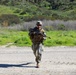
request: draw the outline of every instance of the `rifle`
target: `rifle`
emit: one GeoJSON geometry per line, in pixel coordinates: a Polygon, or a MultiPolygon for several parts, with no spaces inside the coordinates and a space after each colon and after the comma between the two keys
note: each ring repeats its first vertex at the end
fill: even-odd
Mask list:
{"type": "Polygon", "coordinates": [[[52,38],[44,34],[38,32],[37,35],[41,35],[47,38],[51,39],[52,38]]]}
{"type": "Polygon", "coordinates": [[[34,33],[33,28],[30,28],[29,31],[30,32],[29,35],[41,35],[50,39],[52,38],[48,36],[47,36],[44,34],[38,31],[37,33],[37,31],[35,32],[34,33]]]}

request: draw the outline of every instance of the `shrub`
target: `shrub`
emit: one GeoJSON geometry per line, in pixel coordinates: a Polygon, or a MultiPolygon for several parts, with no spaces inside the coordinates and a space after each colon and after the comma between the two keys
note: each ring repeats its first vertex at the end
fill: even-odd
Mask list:
{"type": "Polygon", "coordinates": [[[58,19],[59,17],[60,16],[56,13],[52,14],[52,16],[54,19],[58,19]]]}
{"type": "Polygon", "coordinates": [[[16,9],[15,8],[14,13],[20,13],[21,11],[21,9],[16,9]]]}
{"type": "Polygon", "coordinates": [[[73,44],[76,45],[76,40],[74,40],[73,44]]]}
{"type": "Polygon", "coordinates": [[[61,24],[58,25],[58,30],[65,30],[65,25],[61,24]]]}
{"type": "Polygon", "coordinates": [[[51,26],[46,26],[43,28],[47,31],[53,30],[53,27],[51,26]]]}
{"type": "Polygon", "coordinates": [[[0,20],[3,26],[7,26],[11,24],[16,24],[20,23],[20,20],[18,16],[13,14],[3,14],[0,16],[0,20]]]}

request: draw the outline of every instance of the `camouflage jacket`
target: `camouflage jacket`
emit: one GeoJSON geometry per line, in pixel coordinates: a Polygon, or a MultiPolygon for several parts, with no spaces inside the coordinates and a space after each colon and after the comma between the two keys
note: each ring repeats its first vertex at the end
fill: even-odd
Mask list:
{"type": "Polygon", "coordinates": [[[29,35],[32,42],[33,43],[42,43],[43,41],[46,37],[46,35],[43,29],[41,28],[40,30],[36,27],[32,28],[29,30],[29,35]]]}

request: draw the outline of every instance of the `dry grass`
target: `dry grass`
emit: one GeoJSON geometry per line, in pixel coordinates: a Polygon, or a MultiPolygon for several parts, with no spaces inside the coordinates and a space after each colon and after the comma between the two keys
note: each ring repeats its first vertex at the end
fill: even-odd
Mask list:
{"type": "MultiPolygon", "coordinates": [[[[69,21],[55,20],[56,21],[48,20],[49,21],[45,20],[41,21],[43,22],[43,28],[46,30],[58,30],[60,28],[57,28],[63,25],[65,27],[64,30],[76,30],[76,21],[69,20],[69,21]]],[[[19,24],[7,27],[9,28],[7,29],[20,30],[24,30],[25,31],[29,29],[30,28],[35,26],[37,21],[29,21],[31,22],[26,22],[19,24]]]]}

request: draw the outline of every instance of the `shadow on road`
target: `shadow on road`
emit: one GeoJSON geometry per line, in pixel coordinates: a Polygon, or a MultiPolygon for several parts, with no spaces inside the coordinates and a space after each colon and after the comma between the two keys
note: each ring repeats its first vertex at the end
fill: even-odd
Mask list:
{"type": "Polygon", "coordinates": [[[31,62],[27,62],[29,63],[19,64],[0,64],[0,68],[4,68],[13,67],[20,67],[31,68],[35,68],[35,66],[30,66],[28,65],[33,63],[31,62]]]}

